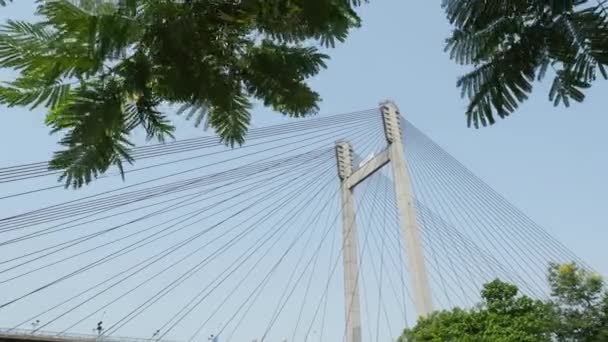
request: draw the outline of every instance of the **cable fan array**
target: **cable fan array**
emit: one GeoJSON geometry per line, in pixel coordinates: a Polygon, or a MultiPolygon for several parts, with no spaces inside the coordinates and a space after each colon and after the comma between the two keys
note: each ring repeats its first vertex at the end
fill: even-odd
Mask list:
{"type": "Polygon", "coordinates": [[[489,186],[423,133],[410,123],[406,121],[405,134],[408,164],[417,201],[418,222],[423,233],[428,266],[434,270],[437,278],[435,282],[435,301],[448,308],[456,305],[465,306],[473,304],[471,298],[478,299],[479,285],[497,278],[515,283],[523,293],[540,299],[549,296],[546,277],[549,262],[576,262],[590,270],[588,265],[546,231],[489,186]]]}
{"type": "MultiPolygon", "coordinates": [[[[212,334],[224,340],[344,341],[346,336],[342,276],[342,234],[350,234],[354,227],[343,227],[334,145],[340,138],[350,140],[357,154],[356,167],[364,157],[386,148],[380,113],[376,109],[311,119],[251,130],[245,145],[231,150],[210,136],[134,148],[137,165],[127,171],[126,183],[109,173],[85,188],[74,192],[52,183],[58,172],[48,170],[44,162],[0,168],[0,324],[6,334],[27,328],[33,334],[97,333],[107,340],[122,334],[156,340],[198,341],[212,334]]],[[[542,276],[548,261],[581,260],[489,187],[416,128],[403,119],[406,154],[416,199],[417,215],[436,308],[472,305],[478,301],[483,282],[499,277],[519,285],[523,292],[539,297],[547,294],[542,276]]],[[[396,340],[403,328],[413,323],[415,317],[390,168],[385,167],[355,189],[363,333],[367,341],[396,340]]]]}

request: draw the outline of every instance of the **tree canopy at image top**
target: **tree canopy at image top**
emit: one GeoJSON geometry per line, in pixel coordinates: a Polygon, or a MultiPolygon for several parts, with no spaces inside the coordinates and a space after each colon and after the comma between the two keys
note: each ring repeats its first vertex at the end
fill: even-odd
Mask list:
{"type": "Polygon", "coordinates": [[[608,293],[602,278],[573,263],[571,264],[550,264],[548,278],[551,295],[550,300],[538,300],[519,294],[516,286],[499,280],[495,280],[483,286],[481,293],[482,301],[478,306],[471,309],[456,308],[449,310],[435,312],[427,317],[421,318],[413,328],[405,330],[398,342],[447,342],[451,341],[466,342],[509,342],[513,341],[524,342],[599,342],[608,341],[608,293]]]}
{"type": "Polygon", "coordinates": [[[442,4],[454,29],[446,44],[450,57],[459,64],[472,66],[473,70],[460,77],[457,83],[464,97],[470,99],[466,112],[469,126],[485,126],[495,123],[495,116],[503,118],[514,112],[533,90],[532,82],[544,80],[549,69],[553,79],[548,98],[557,106],[561,103],[568,107],[571,100],[582,102],[585,97],[584,92],[599,77],[608,80],[608,2],[603,0],[444,0],[442,4]]]}
{"type": "MultiPolygon", "coordinates": [[[[305,81],[325,68],[328,56],[319,51],[319,47],[332,47],[346,38],[350,30],[359,26],[360,20],[354,10],[362,0],[202,0],[180,1],[158,0],[50,0],[37,2],[36,14],[39,20],[35,22],[7,20],[0,29],[0,67],[18,70],[17,78],[0,86],[0,103],[9,106],[47,107],[48,113],[45,121],[53,133],[64,134],[60,142],[62,149],[53,155],[49,168],[63,171],[61,178],[68,186],[79,187],[88,183],[114,165],[122,171],[124,162],[132,162],[129,137],[134,129],[143,128],[148,138],[162,140],[172,136],[175,129],[167,115],[158,109],[161,104],[179,105],[181,113],[198,125],[204,123],[212,128],[227,145],[242,144],[249,125],[252,99],[259,100],[276,111],[292,117],[308,116],[317,113],[320,96],[305,81]]],[[[10,9],[9,1],[0,0],[6,11],[10,9]]]]}

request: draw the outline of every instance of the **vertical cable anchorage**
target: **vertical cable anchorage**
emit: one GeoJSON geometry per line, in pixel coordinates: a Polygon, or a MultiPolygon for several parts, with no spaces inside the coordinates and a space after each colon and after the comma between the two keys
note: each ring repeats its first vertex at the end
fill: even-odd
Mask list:
{"type": "Polygon", "coordinates": [[[353,157],[353,149],[351,143],[345,140],[341,140],[336,142],[336,156],[338,172],[339,179],[343,181],[352,175],[353,167],[352,169],[353,157]]]}
{"type": "Polygon", "coordinates": [[[386,139],[389,144],[397,141],[401,140],[400,112],[398,108],[394,102],[390,100],[387,100],[380,103],[380,108],[386,139]]]}

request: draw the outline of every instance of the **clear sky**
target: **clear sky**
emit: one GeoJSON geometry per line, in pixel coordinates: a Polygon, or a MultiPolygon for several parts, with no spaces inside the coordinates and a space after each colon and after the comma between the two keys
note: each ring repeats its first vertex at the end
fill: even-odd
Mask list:
{"type": "MultiPolygon", "coordinates": [[[[464,113],[466,104],[455,85],[462,68],[454,64],[443,51],[444,41],[450,29],[438,1],[421,1],[415,2],[374,0],[360,8],[364,27],[352,33],[347,42],[332,50],[329,68],[310,82],[323,98],[321,113],[339,113],[375,107],[380,100],[393,98],[407,118],[483,179],[603,274],[608,274],[608,261],[604,250],[608,237],[604,213],[608,207],[608,182],[604,179],[608,173],[608,117],[606,113],[608,82],[598,80],[583,104],[574,104],[570,109],[556,108],[548,101],[548,84],[537,84],[533,96],[513,116],[491,127],[478,130],[467,128],[464,113]]],[[[50,137],[42,123],[43,112],[1,108],[4,129],[0,137],[0,165],[4,166],[46,160],[55,148],[56,137],[50,137]]],[[[31,18],[33,0],[18,0],[13,4],[0,10],[0,21],[10,18],[31,18]]],[[[254,126],[259,127],[286,121],[278,115],[259,107],[254,109],[254,126]]],[[[194,136],[194,130],[186,129],[180,136],[194,136]]],[[[6,78],[9,73],[2,71],[0,77],[6,78]]],[[[0,217],[4,209],[0,206],[0,217]]]]}

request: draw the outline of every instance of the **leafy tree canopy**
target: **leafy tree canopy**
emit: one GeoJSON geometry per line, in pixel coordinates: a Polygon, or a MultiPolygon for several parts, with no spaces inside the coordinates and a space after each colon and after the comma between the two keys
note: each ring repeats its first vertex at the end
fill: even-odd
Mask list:
{"type": "Polygon", "coordinates": [[[558,321],[555,332],[558,341],[576,341],[593,342],[608,341],[608,295],[604,281],[599,275],[589,273],[573,264],[552,265],[549,272],[549,283],[551,287],[553,299],[551,303],[555,309],[558,321]]]}
{"type": "MultiPolygon", "coordinates": [[[[215,130],[227,145],[242,144],[248,127],[252,100],[256,99],[275,110],[290,116],[299,117],[316,113],[320,97],[305,81],[326,67],[327,56],[318,50],[319,46],[331,47],[345,39],[351,29],[359,26],[360,20],[354,10],[362,0],[183,0],[47,0],[38,2],[36,13],[40,20],[33,22],[8,20],[0,28],[0,67],[18,70],[18,77],[0,87],[0,103],[9,106],[45,107],[48,111],[46,122],[53,132],[63,134],[60,151],[56,152],[50,163],[50,169],[63,170],[62,178],[68,186],[81,187],[115,164],[122,172],[123,162],[132,162],[129,137],[134,129],[144,129],[149,139],[163,140],[172,136],[175,129],[168,117],[158,108],[162,104],[180,105],[180,111],[198,125],[204,122],[215,130]]],[[[8,2],[0,0],[0,6],[8,2]]]]}
{"type": "Polygon", "coordinates": [[[550,307],[541,301],[531,299],[525,296],[518,296],[518,290],[515,286],[498,280],[485,284],[482,293],[483,301],[478,308],[470,310],[456,309],[449,311],[436,312],[425,318],[421,319],[413,329],[405,331],[401,341],[487,341],[502,342],[513,341],[532,342],[549,341],[550,326],[546,318],[551,316],[550,307]]]}
{"type": "Polygon", "coordinates": [[[398,342],[447,342],[451,341],[466,342],[502,342],[521,341],[540,342],[545,341],[599,342],[608,340],[608,295],[602,278],[585,270],[573,263],[563,265],[551,264],[548,278],[553,297],[548,301],[535,300],[523,295],[518,295],[517,287],[499,280],[492,281],[484,286],[481,293],[482,301],[477,307],[467,310],[457,308],[450,310],[436,312],[418,321],[415,327],[405,330],[398,342]]]}
{"type": "Polygon", "coordinates": [[[457,85],[461,88],[462,96],[470,99],[466,113],[468,124],[477,127],[495,123],[495,116],[503,118],[514,112],[533,90],[533,82],[543,80],[550,69],[553,79],[548,98],[557,106],[561,103],[568,107],[572,101],[582,102],[585,97],[584,92],[599,77],[608,80],[608,3],[603,0],[443,0],[443,6],[454,29],[446,44],[451,58],[459,64],[471,66],[473,70],[459,78],[457,85]]]}

